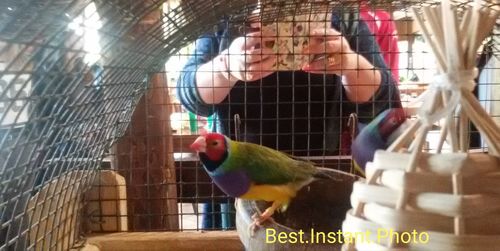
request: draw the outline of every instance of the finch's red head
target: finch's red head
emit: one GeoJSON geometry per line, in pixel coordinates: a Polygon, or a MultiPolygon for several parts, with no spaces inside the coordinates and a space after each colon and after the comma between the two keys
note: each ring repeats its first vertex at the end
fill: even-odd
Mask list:
{"type": "Polygon", "coordinates": [[[388,109],[387,113],[381,122],[379,126],[380,134],[385,141],[399,126],[401,126],[406,120],[406,116],[405,112],[403,108],[394,108],[389,110],[388,109]]]}
{"type": "Polygon", "coordinates": [[[217,133],[208,133],[205,135],[200,136],[191,144],[190,148],[199,153],[203,153],[207,155],[209,159],[215,161],[220,160],[226,151],[226,141],[224,135],[217,133]]]}

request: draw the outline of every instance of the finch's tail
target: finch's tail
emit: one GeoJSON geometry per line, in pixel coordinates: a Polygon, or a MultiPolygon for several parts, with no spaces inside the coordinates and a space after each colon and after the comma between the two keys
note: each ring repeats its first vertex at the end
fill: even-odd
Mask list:
{"type": "Polygon", "coordinates": [[[325,179],[336,180],[341,181],[344,174],[344,172],[337,170],[330,169],[328,168],[318,167],[317,166],[316,171],[313,175],[314,178],[319,179],[325,179]]]}

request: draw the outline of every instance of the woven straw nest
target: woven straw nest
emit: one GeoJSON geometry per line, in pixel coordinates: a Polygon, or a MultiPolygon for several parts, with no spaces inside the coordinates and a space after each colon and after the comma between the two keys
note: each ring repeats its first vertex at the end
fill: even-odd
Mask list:
{"type": "Polygon", "coordinates": [[[452,153],[446,154],[423,154],[419,156],[416,171],[406,172],[406,163],[410,162],[411,154],[381,151],[376,154],[374,161],[367,166],[367,180],[372,179],[376,173],[381,172],[375,184],[368,184],[361,181],[354,184],[353,192],[351,196],[353,205],[364,203],[361,216],[354,216],[354,209],[348,213],[344,225],[344,232],[372,232],[373,243],[360,239],[357,244],[358,250],[389,250],[389,241],[394,240],[394,247],[405,247],[417,250],[489,250],[500,245],[500,189],[498,185],[500,181],[499,160],[494,156],[483,154],[452,153]],[[403,193],[407,193],[407,199],[403,207],[399,209],[397,207],[403,193]]]}
{"type": "Polygon", "coordinates": [[[346,239],[343,250],[498,250],[500,243],[500,129],[483,109],[471,92],[474,88],[477,71],[475,67],[475,54],[482,42],[490,33],[499,15],[499,8],[485,7],[477,1],[461,9],[446,0],[441,5],[425,7],[420,10],[414,10],[424,35],[436,56],[441,73],[422,97],[424,105],[421,109],[419,118],[385,151],[376,152],[374,160],[367,165],[367,179],[354,184],[351,200],[353,209],[349,211],[343,224],[343,231],[357,238],[346,239]],[[488,153],[471,153],[467,146],[469,120],[477,127],[488,146],[488,153]],[[438,149],[435,153],[423,153],[425,138],[432,124],[443,121],[438,149]],[[441,153],[442,146],[446,138],[451,146],[451,153],[441,153]]]}

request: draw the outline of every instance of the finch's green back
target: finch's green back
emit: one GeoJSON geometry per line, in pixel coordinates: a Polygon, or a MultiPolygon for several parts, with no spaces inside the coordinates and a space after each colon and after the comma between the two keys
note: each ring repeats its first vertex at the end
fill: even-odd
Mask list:
{"type": "Polygon", "coordinates": [[[296,159],[282,152],[266,147],[251,143],[232,141],[228,140],[228,147],[229,153],[228,158],[221,168],[226,171],[240,169],[245,169],[251,180],[258,184],[275,184],[275,185],[291,183],[301,183],[311,178],[317,170],[312,162],[296,159]]]}

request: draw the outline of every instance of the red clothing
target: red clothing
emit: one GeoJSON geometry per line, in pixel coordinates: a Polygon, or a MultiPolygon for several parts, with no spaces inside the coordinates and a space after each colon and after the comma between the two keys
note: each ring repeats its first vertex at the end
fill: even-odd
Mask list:
{"type": "Polygon", "coordinates": [[[399,81],[399,75],[398,71],[399,65],[399,51],[397,34],[395,24],[391,18],[390,14],[388,12],[381,10],[374,10],[367,7],[363,7],[360,11],[360,16],[363,21],[365,21],[369,28],[375,36],[375,41],[377,41],[384,59],[388,67],[391,71],[393,76],[397,84],[399,81]]]}

